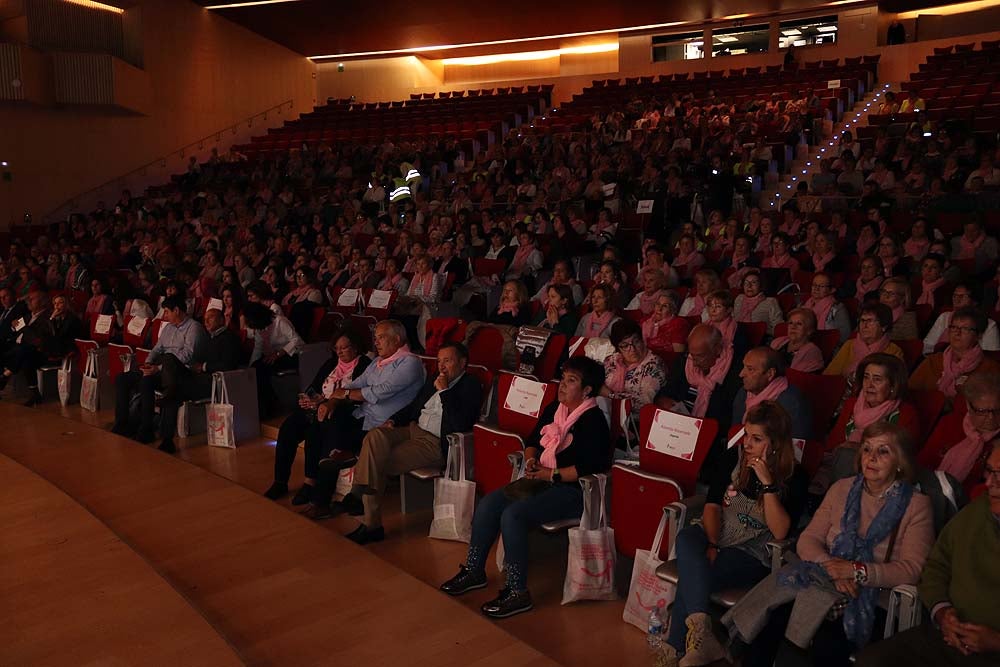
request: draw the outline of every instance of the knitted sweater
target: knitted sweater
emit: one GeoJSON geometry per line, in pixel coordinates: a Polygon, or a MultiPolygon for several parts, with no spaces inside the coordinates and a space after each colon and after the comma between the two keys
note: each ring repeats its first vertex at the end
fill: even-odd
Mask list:
{"type": "Polygon", "coordinates": [[[1000,631],[1000,606],[996,603],[1000,594],[1000,526],[991,510],[988,494],[984,493],[960,512],[946,525],[933,548],[925,566],[919,585],[919,594],[922,602],[930,610],[940,603],[951,603],[963,621],[984,625],[1000,631]]]}

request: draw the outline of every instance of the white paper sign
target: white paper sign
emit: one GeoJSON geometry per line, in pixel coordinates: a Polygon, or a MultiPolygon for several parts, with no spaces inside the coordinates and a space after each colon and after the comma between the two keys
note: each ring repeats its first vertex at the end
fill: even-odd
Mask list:
{"type": "Polygon", "coordinates": [[[22,316],[13,322],[12,327],[15,332],[20,331],[26,326],[25,320],[22,316]]]}
{"type": "Polygon", "coordinates": [[[213,298],[209,300],[206,310],[215,310],[224,311],[224,305],[222,300],[217,298],[213,298]]]}
{"type": "Polygon", "coordinates": [[[97,317],[94,328],[95,333],[103,335],[110,333],[113,319],[113,315],[108,315],[102,314],[97,317]]]}
{"type": "Polygon", "coordinates": [[[539,416],[541,403],[544,396],[546,384],[518,376],[513,378],[511,385],[504,404],[505,409],[536,418],[539,416]]]}
{"type": "Polygon", "coordinates": [[[833,89],[840,88],[841,86],[841,80],[837,79],[838,80],[828,80],[827,85],[828,89],[833,89]]]}
{"type": "Polygon", "coordinates": [[[139,317],[132,317],[127,324],[127,329],[128,333],[134,336],[138,336],[142,335],[148,321],[147,318],[139,317]]]}
{"type": "Polygon", "coordinates": [[[360,290],[353,288],[348,288],[343,290],[338,298],[338,305],[348,307],[356,305],[360,295],[360,290]]]}
{"type": "Polygon", "coordinates": [[[617,185],[616,183],[611,183],[603,185],[602,189],[604,197],[610,197],[614,195],[617,185]]]}
{"type": "Polygon", "coordinates": [[[391,297],[391,291],[387,290],[379,290],[377,289],[372,291],[368,301],[368,306],[372,308],[387,308],[391,297]]]}
{"type": "Polygon", "coordinates": [[[652,212],[654,203],[654,200],[639,200],[637,204],[636,213],[639,214],[648,214],[652,212]]]}
{"type": "Polygon", "coordinates": [[[650,450],[692,462],[703,420],[657,409],[645,446],[650,450]]]}
{"type": "Polygon", "coordinates": [[[806,441],[802,439],[794,438],[792,440],[793,447],[793,451],[796,463],[802,463],[806,441]]]}

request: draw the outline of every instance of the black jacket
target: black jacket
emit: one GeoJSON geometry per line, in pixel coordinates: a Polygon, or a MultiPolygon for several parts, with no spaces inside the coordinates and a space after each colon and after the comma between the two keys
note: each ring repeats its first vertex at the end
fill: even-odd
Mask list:
{"type": "MultiPolygon", "coordinates": [[[[334,355],[321,366],[314,377],[308,388],[312,390],[318,394],[322,392],[322,387],[327,377],[331,374],[338,364],[338,358],[334,355]]],[[[357,363],[352,374],[352,379],[357,379],[372,361],[367,355],[360,355],[357,363]]]]}
{"type": "Polygon", "coordinates": [[[72,313],[67,313],[65,317],[50,320],[52,331],[52,336],[47,347],[44,351],[48,357],[53,358],[65,356],[75,349],[75,339],[85,337],[85,329],[80,318],[72,313]]]}
{"type": "Polygon", "coordinates": [[[16,336],[13,332],[12,325],[18,318],[23,317],[27,320],[29,316],[27,306],[23,301],[17,301],[9,311],[0,307],[0,344],[11,342],[16,336]]]}
{"type": "Polygon", "coordinates": [[[210,334],[204,348],[205,373],[232,371],[245,363],[243,346],[238,335],[231,330],[227,328],[214,337],[210,334]]]}
{"type": "MultiPolygon", "coordinates": [[[[441,393],[442,408],[441,437],[441,448],[443,457],[447,457],[447,435],[470,431],[479,418],[482,404],[482,388],[478,379],[466,372],[455,385],[441,393]]],[[[434,385],[437,375],[428,376],[427,381],[417,396],[410,404],[393,415],[392,420],[395,426],[402,426],[417,421],[426,403],[437,391],[434,385]]]]}
{"type": "MultiPolygon", "coordinates": [[[[468,274],[468,259],[455,256],[448,261],[444,271],[455,275],[455,285],[460,285],[466,282],[468,274]]],[[[442,272],[442,260],[436,260],[434,267],[435,272],[442,272]]]]}

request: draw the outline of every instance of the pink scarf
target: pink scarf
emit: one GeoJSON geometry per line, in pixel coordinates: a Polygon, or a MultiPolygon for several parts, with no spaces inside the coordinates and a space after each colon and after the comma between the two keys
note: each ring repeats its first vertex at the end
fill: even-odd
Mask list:
{"type": "Polygon", "coordinates": [[[983,243],[986,238],[985,233],[978,235],[976,240],[971,242],[966,239],[964,235],[960,238],[960,249],[957,259],[974,259],[977,251],[983,243]]]}
{"type": "Polygon", "coordinates": [[[647,350],[647,355],[643,359],[636,363],[627,365],[620,353],[616,354],[613,359],[614,369],[610,375],[606,378],[606,384],[611,391],[615,393],[620,393],[625,391],[625,383],[627,374],[644,363],[649,357],[653,353],[647,350]]]}
{"type": "Polygon", "coordinates": [[[927,252],[930,243],[929,239],[918,240],[911,238],[904,243],[904,249],[905,255],[917,260],[921,260],[927,252]]]}
{"type": "Polygon", "coordinates": [[[961,359],[955,359],[953,347],[949,346],[943,353],[943,367],[942,374],[937,383],[937,388],[948,397],[955,397],[957,393],[956,383],[958,379],[969,374],[979,366],[984,356],[982,348],[977,344],[965,353],[961,359]]]}
{"type": "Polygon", "coordinates": [[[101,295],[92,296],[88,301],[85,312],[89,314],[96,313],[100,313],[103,309],[105,302],[109,297],[103,294],[101,295]]]}
{"type": "Polygon", "coordinates": [[[860,336],[853,339],[852,346],[852,357],[846,369],[848,373],[853,374],[862,360],[870,354],[882,352],[887,348],[890,342],[888,335],[886,334],[870,346],[864,343],[860,336]]]}
{"type": "Polygon", "coordinates": [[[761,234],[758,239],[757,250],[764,253],[766,255],[771,255],[771,234],[761,234]]]}
{"type": "Polygon", "coordinates": [[[692,262],[698,254],[696,250],[691,252],[684,255],[679,255],[673,259],[673,267],[681,266],[685,266],[692,262]]]}
{"type": "Polygon", "coordinates": [[[763,266],[766,268],[785,268],[792,269],[797,261],[791,255],[786,253],[786,254],[779,258],[778,256],[772,255],[763,261],[763,266]]]}
{"type": "Polygon", "coordinates": [[[340,387],[344,379],[352,377],[353,372],[358,363],[359,357],[349,362],[339,361],[337,365],[330,375],[325,380],[322,386],[322,393],[325,398],[331,396],[334,390],[340,387]]]}
{"type": "Polygon", "coordinates": [[[692,317],[700,317],[706,306],[705,298],[696,293],[690,297],[692,301],[692,307],[687,316],[692,317]]]}
{"type": "Polygon", "coordinates": [[[832,251],[828,251],[827,253],[821,256],[816,253],[812,253],[812,261],[815,272],[823,272],[825,268],[835,257],[835,253],[832,251]]]}
{"type": "Polygon", "coordinates": [[[826,329],[827,319],[832,308],[835,304],[835,298],[831,295],[818,300],[813,298],[808,299],[803,306],[809,309],[815,313],[817,320],[817,327],[820,331],[826,329]]]}
{"type": "Polygon", "coordinates": [[[754,407],[764,401],[776,400],[783,392],[787,390],[789,385],[788,380],[784,377],[777,377],[771,382],[760,392],[756,394],[747,392],[746,396],[745,409],[743,417],[743,421],[745,424],[749,412],[754,407]]]}
{"type": "Polygon", "coordinates": [[[601,337],[603,333],[614,316],[613,312],[609,310],[600,315],[591,312],[587,318],[587,322],[583,332],[584,337],[601,337]]]}
{"type": "Polygon", "coordinates": [[[398,360],[408,356],[415,356],[410,350],[408,345],[404,344],[388,357],[384,358],[380,358],[376,360],[376,366],[380,369],[398,360]]]}
{"type": "Polygon", "coordinates": [[[739,311],[736,319],[741,322],[751,322],[754,310],[765,300],[766,295],[762,292],[753,297],[748,297],[742,294],[742,299],[739,311]]]}
{"type": "Polygon", "coordinates": [[[865,295],[879,289],[884,279],[882,276],[877,276],[870,281],[864,282],[863,278],[859,277],[856,282],[856,297],[859,301],[863,299],[865,295]]]}
{"type": "Polygon", "coordinates": [[[964,482],[981,456],[985,444],[1000,435],[1000,430],[984,433],[976,430],[972,423],[970,415],[966,413],[962,422],[965,438],[948,449],[937,469],[950,474],[960,481],[964,482]]]}
{"type": "Polygon", "coordinates": [[[652,317],[648,318],[642,322],[641,326],[644,340],[648,345],[652,339],[656,337],[659,331],[661,325],[668,323],[674,317],[672,316],[666,319],[658,321],[654,321],[652,317]]]}
{"type": "Polygon", "coordinates": [[[721,354],[707,374],[695,365],[689,354],[685,364],[685,375],[689,385],[697,390],[697,395],[693,407],[692,416],[699,417],[705,417],[712,394],[716,386],[724,381],[729,371],[733,358],[733,349],[731,345],[723,345],[721,354]]]}
{"type": "Polygon", "coordinates": [[[921,281],[922,289],[921,295],[916,302],[917,305],[927,304],[933,308],[935,307],[935,290],[945,284],[945,278],[940,278],[930,283],[925,280],[921,281]]]}
{"type": "Polygon", "coordinates": [[[731,316],[718,323],[714,323],[712,324],[720,331],[725,342],[731,345],[733,342],[736,331],[737,324],[733,317],[731,316]]]}
{"type": "Polygon", "coordinates": [[[519,305],[515,303],[513,304],[508,303],[508,304],[501,303],[498,308],[497,313],[498,315],[508,313],[513,317],[517,317],[519,310],[519,305]]]}
{"type": "Polygon", "coordinates": [[[735,250],[734,251],[731,260],[731,266],[734,268],[738,267],[741,263],[749,259],[750,255],[749,252],[737,254],[735,250]]]}
{"type": "Polygon", "coordinates": [[[383,281],[383,286],[385,290],[390,290],[395,289],[400,282],[403,278],[402,273],[397,272],[394,276],[390,277],[386,277],[383,281]]]}
{"type": "Polygon", "coordinates": [[[663,294],[663,290],[658,290],[651,294],[647,294],[645,291],[639,292],[639,310],[645,315],[649,315],[652,313],[659,298],[663,294]]]}
{"type": "Polygon", "coordinates": [[[892,308],[893,326],[900,319],[905,312],[905,308],[902,306],[892,308]]]}
{"type": "Polygon", "coordinates": [[[554,415],[552,422],[542,427],[540,431],[540,443],[544,450],[541,455],[539,460],[542,466],[553,469],[557,467],[557,454],[572,444],[572,436],[569,431],[584,413],[598,405],[595,398],[587,398],[575,409],[571,412],[564,404],[560,403],[554,415]]]}
{"type": "MultiPolygon", "coordinates": [[[[803,346],[793,353],[792,360],[790,366],[792,369],[803,372],[810,373],[823,369],[825,366],[825,361],[818,346],[810,342],[806,342],[803,346]]],[[[790,340],[787,336],[774,338],[771,343],[772,348],[780,351],[787,346],[790,340]]]]}
{"type": "Polygon", "coordinates": [[[511,269],[519,273],[523,271],[525,265],[534,248],[531,244],[526,246],[519,246],[511,263],[511,269]]]}
{"type": "Polygon", "coordinates": [[[863,396],[858,396],[853,409],[851,421],[854,427],[847,439],[853,443],[860,443],[862,439],[862,433],[869,425],[885,419],[899,408],[900,400],[888,400],[874,407],[867,407],[863,396]]]}
{"type": "Polygon", "coordinates": [[[430,296],[432,292],[434,275],[433,271],[429,271],[425,274],[414,274],[410,288],[411,293],[426,297],[430,296]]]}

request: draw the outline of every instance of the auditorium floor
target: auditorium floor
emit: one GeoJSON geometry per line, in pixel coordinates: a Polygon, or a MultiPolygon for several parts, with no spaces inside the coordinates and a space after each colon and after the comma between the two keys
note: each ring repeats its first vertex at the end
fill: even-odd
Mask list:
{"type": "MultiPolygon", "coordinates": [[[[650,664],[643,633],[621,620],[624,601],[574,603],[566,606],[560,605],[565,567],[566,541],[565,536],[533,536],[530,581],[535,611],[497,622],[498,626],[539,651],[564,665],[650,664]]],[[[392,490],[386,499],[385,508],[386,541],[366,547],[376,556],[434,587],[452,575],[464,560],[465,544],[434,540],[427,538],[430,510],[402,515],[399,510],[399,490],[392,490]]],[[[271,483],[273,466],[273,442],[264,438],[242,444],[235,450],[207,447],[202,436],[180,441],[178,457],[258,493],[263,492],[271,483]]],[[[110,411],[101,411],[95,415],[75,406],[64,408],[55,403],[46,403],[35,408],[41,414],[58,414],[90,424],[109,427],[113,416],[110,411]]],[[[493,596],[501,580],[490,558],[490,587],[459,598],[460,602],[474,610],[493,596]]],[[[352,517],[339,517],[320,523],[328,529],[344,535],[358,524],[352,517]]],[[[291,483],[293,491],[301,482],[301,463],[295,469],[291,483]]],[[[286,498],[282,503],[293,511],[286,498]]]]}

